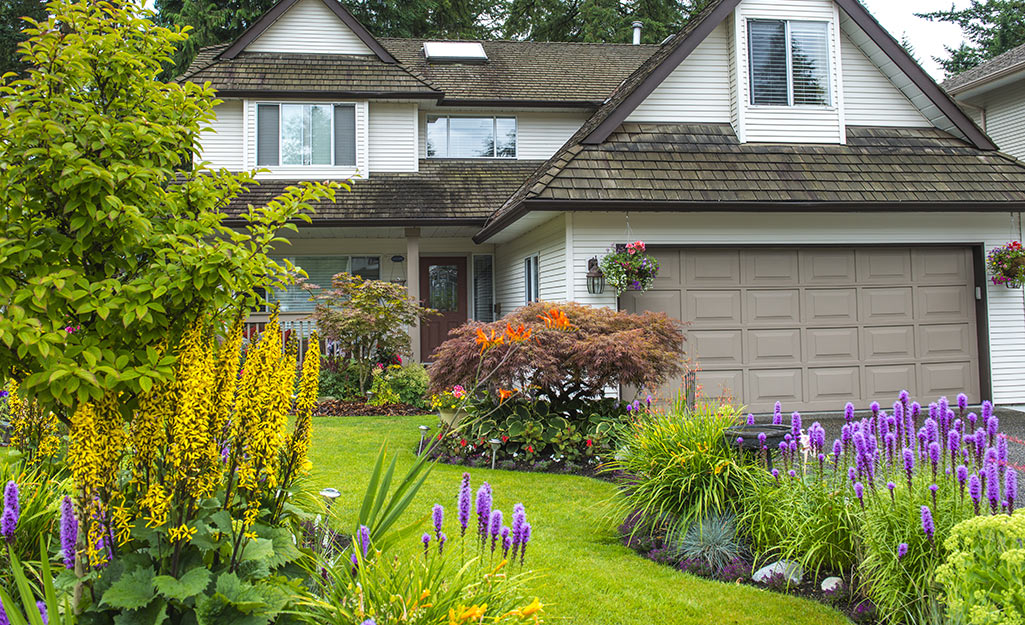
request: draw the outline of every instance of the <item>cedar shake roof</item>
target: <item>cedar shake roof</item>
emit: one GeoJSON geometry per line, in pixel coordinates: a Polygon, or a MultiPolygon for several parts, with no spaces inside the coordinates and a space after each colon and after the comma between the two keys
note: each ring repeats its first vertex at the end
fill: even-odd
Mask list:
{"type": "Polygon", "coordinates": [[[660,47],[656,45],[604,44],[589,44],[557,42],[503,41],[480,40],[488,57],[485,63],[428,63],[423,52],[424,39],[381,38],[381,43],[409,70],[443,92],[445,101],[473,101],[544,102],[598,106],[646,59],[660,47]]]}
{"type": "Polygon", "coordinates": [[[984,151],[935,128],[885,128],[847,127],[847,145],[740,143],[730,124],[681,124],[625,123],[600,145],[570,145],[542,166],[491,219],[476,239],[484,240],[529,210],[741,210],[780,209],[771,205],[787,203],[787,210],[817,209],[884,210],[903,204],[905,210],[945,210],[966,210],[990,203],[1025,203],[1025,167],[1012,158],[993,151],[984,151]]]}
{"type": "Polygon", "coordinates": [[[376,56],[354,55],[294,54],[244,51],[231,59],[214,58],[228,46],[221,45],[201,50],[187,72],[178,80],[201,83],[209,81],[222,97],[268,94],[309,96],[319,94],[339,96],[370,96],[438,98],[441,93],[397,64],[382,63],[376,56]]]}
{"type": "MultiPolygon", "coordinates": [[[[376,173],[367,179],[354,179],[351,192],[338,190],[335,203],[321,202],[314,205],[314,223],[321,225],[336,221],[372,223],[385,222],[389,225],[440,223],[458,223],[482,225],[541,163],[535,160],[472,160],[422,159],[416,173],[376,173]]],[[[233,217],[248,205],[263,206],[296,182],[267,180],[243,193],[228,206],[227,211],[233,217]]]]}
{"type": "Polygon", "coordinates": [[[956,75],[946,80],[942,85],[948,92],[955,93],[999,77],[1025,69],[1025,44],[1001,54],[971,69],[956,75]]]}

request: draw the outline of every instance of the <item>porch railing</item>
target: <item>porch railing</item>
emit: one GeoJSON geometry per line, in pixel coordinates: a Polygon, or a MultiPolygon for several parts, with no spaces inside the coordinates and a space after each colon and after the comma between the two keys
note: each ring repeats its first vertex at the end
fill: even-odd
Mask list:
{"type": "MultiPolygon", "coordinates": [[[[279,322],[283,343],[293,335],[297,338],[300,358],[305,354],[312,333],[317,329],[316,322],[309,313],[279,313],[279,322]]],[[[255,313],[249,317],[243,329],[244,335],[248,340],[256,340],[263,332],[269,319],[269,314],[255,313]]]]}

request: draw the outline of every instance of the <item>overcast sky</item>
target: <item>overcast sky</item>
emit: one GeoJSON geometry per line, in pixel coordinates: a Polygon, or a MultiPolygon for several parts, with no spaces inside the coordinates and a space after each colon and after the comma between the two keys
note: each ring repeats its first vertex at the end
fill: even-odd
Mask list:
{"type": "Polygon", "coordinates": [[[961,9],[970,4],[969,0],[862,0],[880,22],[886,28],[899,40],[905,33],[914,49],[916,57],[928,72],[939,80],[943,79],[943,71],[931,57],[944,55],[944,46],[957,47],[962,40],[961,31],[956,25],[932,22],[916,17],[914,13],[919,13],[949,9],[952,4],[961,9]]]}

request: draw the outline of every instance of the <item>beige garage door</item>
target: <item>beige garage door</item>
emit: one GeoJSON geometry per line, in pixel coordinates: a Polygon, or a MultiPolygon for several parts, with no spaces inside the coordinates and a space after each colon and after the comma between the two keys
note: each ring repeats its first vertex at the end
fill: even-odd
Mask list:
{"type": "Polygon", "coordinates": [[[864,248],[794,247],[737,249],[695,248],[650,250],[662,265],[654,289],[642,294],[628,292],[620,299],[622,309],[661,311],[688,322],[686,350],[699,364],[698,380],[707,396],[728,393],[755,411],[768,411],[780,400],[786,410],[840,410],[848,400],[862,407],[875,399],[887,406],[903,388],[922,400],[964,392],[975,402],[980,395],[972,256],[968,248],[868,247],[864,248]]]}

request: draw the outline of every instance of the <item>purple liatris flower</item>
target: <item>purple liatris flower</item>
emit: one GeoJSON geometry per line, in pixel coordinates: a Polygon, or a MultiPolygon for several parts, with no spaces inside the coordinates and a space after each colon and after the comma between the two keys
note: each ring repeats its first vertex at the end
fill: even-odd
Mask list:
{"type": "Polygon", "coordinates": [[[914,453],[909,447],[904,447],[902,452],[903,464],[909,487],[911,486],[915,464],[914,453]]]}
{"type": "Polygon", "coordinates": [[[978,418],[975,412],[971,412],[967,414],[967,418],[970,428],[975,429],[978,418]]]}
{"type": "Polygon", "coordinates": [[[931,511],[928,506],[921,506],[921,522],[923,530],[930,542],[933,541],[935,533],[935,527],[931,511]]]}
{"type": "Polygon", "coordinates": [[[917,421],[921,413],[921,405],[917,402],[912,402],[911,407],[910,413],[913,421],[913,425],[917,428],[917,421]]]}
{"type": "Polygon", "coordinates": [[[376,625],[376,622],[372,619],[368,619],[363,622],[359,625],[376,625]]]}
{"type": "Polygon", "coordinates": [[[472,492],[470,482],[470,473],[463,473],[461,485],[458,500],[458,519],[460,526],[461,536],[465,536],[471,514],[472,500],[472,492]]]}
{"type": "Polygon", "coordinates": [[[0,625],[10,625],[10,622],[6,613],[2,600],[0,600],[0,625]]]}
{"type": "Polygon", "coordinates": [[[983,423],[987,422],[993,414],[993,406],[991,402],[987,400],[982,403],[981,408],[981,416],[983,423]]]}
{"type": "Polygon", "coordinates": [[[850,480],[852,483],[856,482],[857,477],[856,470],[854,467],[849,467],[848,470],[848,476],[850,480]]]}
{"type": "Polygon", "coordinates": [[[907,553],[909,547],[907,543],[899,543],[897,552],[898,556],[898,560],[902,559],[907,553]]]}
{"type": "Polygon", "coordinates": [[[531,537],[532,531],[531,523],[527,522],[523,525],[522,536],[522,540],[520,548],[520,564],[523,565],[526,549],[531,537]]]}
{"type": "Polygon", "coordinates": [[[434,504],[432,511],[432,520],[436,535],[440,534],[442,529],[444,516],[444,508],[439,504],[434,504]]]}
{"type": "Polygon", "coordinates": [[[957,406],[962,415],[966,409],[968,404],[968,400],[967,396],[963,393],[959,393],[957,396],[957,406]]]}
{"type": "Polygon", "coordinates": [[[852,440],[852,426],[849,424],[845,424],[841,429],[841,438],[840,440],[845,449],[851,444],[852,440]]]}
{"type": "Polygon", "coordinates": [[[999,429],[999,418],[995,415],[991,415],[986,422],[987,435],[989,439],[989,444],[993,445],[994,440],[998,433],[999,429]]]}
{"type": "Polygon", "coordinates": [[[429,545],[431,540],[431,535],[425,532],[421,537],[421,541],[423,545],[424,554],[426,558],[428,554],[429,545]]]}
{"type": "Polygon", "coordinates": [[[870,410],[873,417],[878,416],[880,409],[880,404],[874,400],[870,405],[870,410]]]}
{"type": "Polygon", "coordinates": [[[476,498],[476,506],[478,518],[478,535],[482,548],[486,539],[492,506],[493,501],[492,494],[492,489],[488,483],[484,482],[478,490],[476,498]]]}
{"type": "Polygon", "coordinates": [[[778,482],[779,480],[779,473],[778,469],[774,468],[773,468],[771,472],[772,477],[778,482]]]}
{"type": "Polygon", "coordinates": [[[758,434],[759,445],[761,449],[765,449],[766,447],[765,443],[766,443],[767,438],[766,433],[762,432],[758,434]]]}
{"type": "Polygon", "coordinates": [[[69,497],[65,496],[62,501],[61,508],[60,537],[62,556],[66,569],[74,569],[76,556],[78,532],[78,522],[75,516],[73,503],[69,497]]]}
{"type": "Polygon", "coordinates": [[[438,549],[439,555],[443,555],[444,546],[447,541],[447,537],[445,533],[441,532],[438,536],[438,549]]]}
{"type": "Polygon", "coordinates": [[[891,500],[893,501],[895,500],[895,496],[894,491],[896,487],[896,485],[894,482],[890,481],[891,482],[887,482],[886,486],[889,491],[891,495],[891,500]]]}
{"type": "Polygon", "coordinates": [[[853,419],[855,414],[855,408],[852,403],[848,402],[845,406],[844,413],[844,418],[846,423],[850,423],[853,419]]]}
{"type": "Polygon", "coordinates": [[[753,414],[749,413],[747,416],[747,425],[755,425],[755,418],[753,414]]]}
{"type": "Polygon", "coordinates": [[[986,494],[991,506],[991,510],[993,514],[997,513],[999,509],[1001,500],[999,474],[997,462],[993,461],[988,461],[985,468],[986,488],[986,494]]]}
{"type": "Polygon", "coordinates": [[[937,505],[937,499],[938,485],[934,483],[929,486],[929,488],[932,498],[933,502],[933,506],[936,507],[937,505]]]}
{"type": "Polygon", "coordinates": [[[794,478],[796,478],[796,471],[792,469],[788,471],[788,473],[789,477],[794,478]]]}
{"type": "Polygon", "coordinates": [[[46,604],[42,601],[37,601],[36,606],[40,614],[41,622],[42,620],[43,625],[48,625],[48,616],[46,604]]]}
{"type": "Polygon", "coordinates": [[[969,478],[968,485],[969,483],[969,493],[974,505],[974,511],[977,516],[980,512],[980,506],[982,486],[978,474],[972,473],[969,478]]]}
{"type": "Polygon", "coordinates": [[[834,467],[838,467],[843,447],[841,442],[839,439],[835,439],[833,446],[833,453],[834,467]]]}
{"type": "Polygon", "coordinates": [[[936,476],[941,455],[939,443],[937,442],[929,442],[928,451],[934,477],[936,476]]]}
{"type": "Polygon", "coordinates": [[[503,526],[501,533],[502,540],[503,558],[508,558],[508,553],[511,547],[511,531],[509,527],[503,526]]]}
{"type": "Polygon", "coordinates": [[[862,508],[864,508],[864,499],[863,501],[864,493],[864,488],[861,482],[856,482],[854,485],[854,492],[860,503],[862,508]]]}
{"type": "Polygon", "coordinates": [[[939,426],[938,421],[933,419],[931,417],[925,420],[925,426],[926,440],[930,443],[939,441],[939,426]]]}
{"type": "Polygon", "coordinates": [[[962,464],[957,467],[955,471],[956,477],[959,484],[960,490],[960,494],[963,500],[964,495],[964,491],[966,482],[968,478],[968,471],[966,466],[962,464]]]}
{"type": "Polygon", "coordinates": [[[1008,509],[1008,514],[1014,514],[1015,502],[1017,499],[1018,477],[1016,469],[1008,467],[1004,476],[1004,483],[1005,497],[1007,501],[1008,509]]]}
{"type": "Polygon", "coordinates": [[[501,511],[496,509],[492,513],[490,523],[491,545],[491,551],[492,553],[496,550],[497,543],[502,527],[503,515],[501,511]]]}
{"type": "Polygon", "coordinates": [[[737,437],[736,440],[736,445],[738,448],[742,448],[744,441],[743,437],[737,437]]]}
{"type": "Polygon", "coordinates": [[[778,400],[775,404],[774,408],[773,425],[782,425],[782,408],[781,404],[778,400]]]}
{"type": "Polygon", "coordinates": [[[802,422],[801,415],[797,412],[793,412],[791,418],[791,434],[794,439],[799,439],[801,434],[802,428],[802,422]]]}
{"type": "Polygon", "coordinates": [[[1007,437],[1003,435],[999,435],[997,438],[997,458],[1001,471],[1008,465],[1008,441],[1007,437]]]}
{"type": "Polygon", "coordinates": [[[370,544],[370,531],[368,527],[364,525],[360,525],[358,532],[358,541],[364,558],[368,557],[367,556],[370,544]]]}
{"type": "Polygon", "coordinates": [[[824,449],[826,437],[824,429],[819,422],[814,422],[809,429],[809,442],[815,451],[820,452],[824,449]]]}

